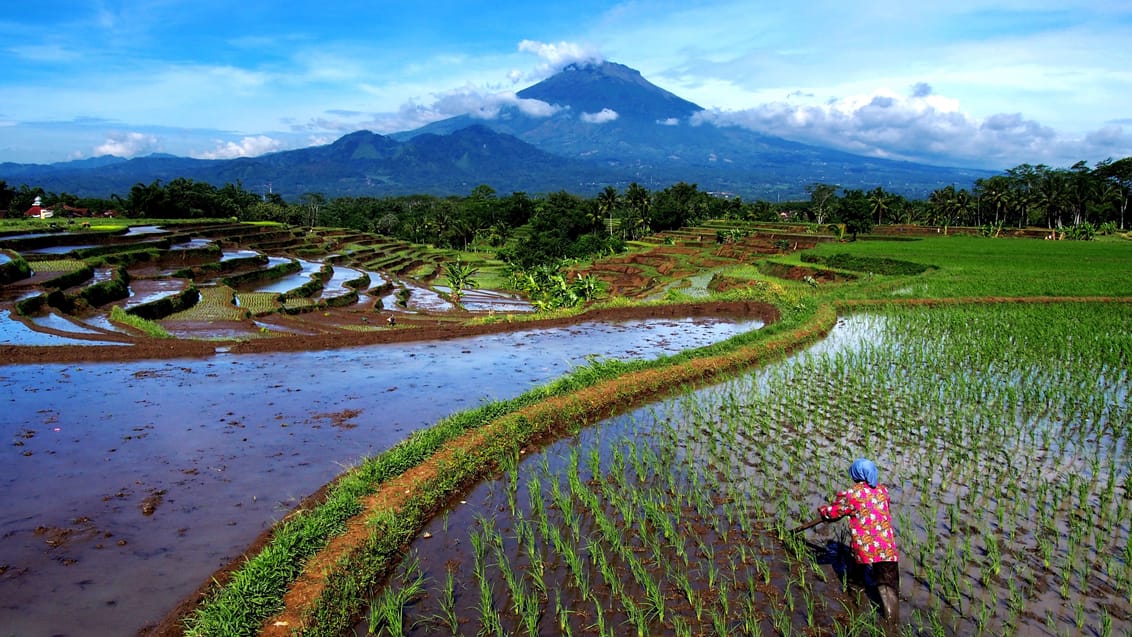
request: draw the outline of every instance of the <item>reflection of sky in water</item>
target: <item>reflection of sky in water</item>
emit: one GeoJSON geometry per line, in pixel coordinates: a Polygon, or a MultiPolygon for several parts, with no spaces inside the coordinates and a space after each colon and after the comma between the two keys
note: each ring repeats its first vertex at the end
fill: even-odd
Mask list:
{"type": "Polygon", "coordinates": [[[64,317],[52,312],[46,314],[29,317],[30,322],[38,326],[65,332],[73,332],[85,334],[97,334],[98,332],[85,326],[77,324],[64,317]]]}
{"type": "Polygon", "coordinates": [[[11,257],[6,254],[0,253],[0,264],[7,263],[11,261],[11,257]]]}
{"type": "Polygon", "coordinates": [[[202,238],[193,238],[186,242],[171,245],[169,250],[173,251],[204,248],[215,242],[213,240],[202,238]]]}
{"type": "MultiPolygon", "coordinates": [[[[92,345],[122,345],[119,343],[91,341],[83,339],[74,339],[53,334],[36,331],[12,316],[10,309],[0,319],[0,341],[8,345],[33,346],[92,345]]],[[[55,329],[77,333],[93,333],[52,314],[47,318],[32,319],[38,325],[43,321],[43,326],[55,329]]]]}
{"type": "MultiPolygon", "coordinates": [[[[129,287],[129,297],[121,303],[124,309],[156,301],[165,298],[174,296],[187,288],[188,281],[181,279],[155,279],[145,281],[144,285],[149,291],[144,294],[137,294],[134,284],[129,287]]],[[[138,287],[144,284],[139,282],[138,287]]]]}
{"type": "Polygon", "coordinates": [[[0,243],[7,241],[16,240],[33,239],[51,236],[56,236],[60,233],[30,233],[26,234],[19,234],[0,237],[0,243]]]}
{"type": "Polygon", "coordinates": [[[387,310],[435,312],[448,312],[453,310],[454,306],[439,295],[436,291],[407,282],[394,280],[396,286],[391,294],[382,297],[383,308],[387,310]],[[411,292],[407,300],[407,305],[403,306],[398,303],[398,297],[397,293],[403,287],[411,292]]]}
{"type": "Polygon", "coordinates": [[[361,278],[362,272],[358,270],[341,266],[334,266],[332,276],[325,282],[322,294],[322,298],[331,298],[341,296],[352,291],[344,285],[348,281],[356,280],[361,278]]]}
{"type": "Polygon", "coordinates": [[[370,288],[378,287],[386,284],[387,278],[381,273],[374,271],[366,270],[365,273],[369,276],[370,280],[369,284],[370,288]]]}
{"type": "Polygon", "coordinates": [[[69,245],[50,246],[21,250],[27,254],[41,254],[60,255],[69,253],[76,250],[99,247],[99,244],[73,244],[69,245]]]}
{"type": "Polygon", "coordinates": [[[127,232],[122,236],[132,236],[158,234],[165,234],[169,232],[157,226],[147,225],[149,226],[130,226],[127,232]]]}
{"type": "Polygon", "coordinates": [[[0,445],[0,493],[17,494],[0,507],[0,529],[4,529],[4,561],[13,571],[29,568],[20,578],[0,578],[0,621],[6,634],[59,634],[73,632],[75,617],[83,617],[83,635],[135,634],[145,622],[156,620],[297,503],[363,456],[375,454],[451,413],[478,406],[482,401],[508,398],[557,377],[593,356],[609,358],[651,358],[714,342],[738,332],[759,327],[759,323],[684,319],[587,324],[441,341],[264,355],[219,354],[206,358],[132,362],[0,366],[0,387],[8,398],[6,418],[0,421],[5,441],[19,439],[20,431],[35,431],[20,447],[0,445]],[[45,553],[37,525],[66,527],[84,516],[115,537],[101,550],[94,548],[102,539],[79,538],[55,552],[45,553]],[[144,517],[138,503],[158,489],[167,494],[156,515],[144,517]],[[351,427],[335,427],[327,414],[357,411],[351,427]],[[63,566],[61,556],[75,556],[76,562],[63,566]]]}
{"type": "MultiPolygon", "coordinates": [[[[322,269],[322,263],[305,260],[297,260],[302,269],[298,272],[278,279],[266,282],[249,290],[255,292],[284,293],[302,286],[310,282],[312,275],[316,274],[322,269]]],[[[288,263],[293,260],[287,258],[270,258],[267,268],[274,267],[283,263],[288,263]]]]}
{"type": "Polygon", "coordinates": [[[229,251],[227,250],[222,252],[220,260],[221,262],[235,259],[255,257],[259,255],[260,253],[254,250],[243,250],[229,251]]]}
{"type": "MultiPolygon", "coordinates": [[[[459,303],[467,310],[474,311],[521,312],[530,312],[534,309],[530,302],[510,294],[492,290],[474,289],[464,290],[459,303]]],[[[450,288],[445,286],[436,286],[437,290],[446,293],[450,293],[450,288]]]]}
{"type": "Polygon", "coordinates": [[[104,330],[109,331],[127,334],[132,334],[131,330],[123,326],[113,323],[105,313],[82,318],[83,322],[92,327],[104,330]]]}

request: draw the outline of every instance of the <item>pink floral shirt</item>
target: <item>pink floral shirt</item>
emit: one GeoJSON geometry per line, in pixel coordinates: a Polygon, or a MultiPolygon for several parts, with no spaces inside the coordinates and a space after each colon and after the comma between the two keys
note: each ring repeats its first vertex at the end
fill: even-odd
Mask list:
{"type": "Polygon", "coordinates": [[[865,482],[859,482],[849,489],[837,494],[832,503],[819,507],[820,516],[829,519],[835,519],[847,516],[851,534],[851,546],[858,564],[870,564],[878,562],[894,562],[899,560],[890,512],[888,491],[884,485],[879,485],[875,488],[871,487],[865,482]]]}

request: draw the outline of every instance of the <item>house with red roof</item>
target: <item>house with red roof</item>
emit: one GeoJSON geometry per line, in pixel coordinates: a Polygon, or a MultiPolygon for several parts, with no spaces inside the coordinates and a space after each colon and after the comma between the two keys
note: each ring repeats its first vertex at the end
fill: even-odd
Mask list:
{"type": "Polygon", "coordinates": [[[41,199],[38,195],[34,200],[32,205],[25,213],[25,217],[44,219],[52,218],[54,215],[54,209],[42,206],[41,199]]]}

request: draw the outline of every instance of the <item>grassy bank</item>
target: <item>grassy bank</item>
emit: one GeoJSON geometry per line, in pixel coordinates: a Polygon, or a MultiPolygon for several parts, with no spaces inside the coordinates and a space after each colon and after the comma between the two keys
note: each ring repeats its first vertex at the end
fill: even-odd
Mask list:
{"type": "MultiPolygon", "coordinates": [[[[821,245],[812,252],[824,258],[847,252],[859,258],[854,282],[823,285],[774,280],[752,266],[729,268],[726,275],[751,282],[746,288],[726,292],[726,297],[771,301],[783,311],[780,323],[708,348],[650,362],[607,361],[590,365],[511,401],[495,403],[449,417],[341,477],[321,506],[294,514],[280,524],[270,545],[253,557],[189,619],[188,632],[194,635],[252,635],[260,631],[262,623],[283,609],[287,588],[305,590],[301,606],[286,604],[287,612],[264,629],[269,634],[342,634],[365,605],[365,599],[397,561],[402,546],[455,493],[493,471],[523,447],[610,416],[656,396],[718,380],[821,337],[837,319],[829,302],[877,301],[894,302],[928,299],[981,299],[1043,297],[1132,297],[1132,278],[1123,275],[1132,265],[1132,244],[1056,242],[950,237],[904,242],[866,242],[821,245]],[[879,274],[868,269],[868,259],[897,259],[931,266],[919,275],[879,274]],[[331,562],[308,565],[329,543],[352,532],[362,539],[335,552],[331,562]]],[[[803,265],[797,256],[783,260],[803,265]]]]}
{"type": "Polygon", "coordinates": [[[413,497],[398,508],[377,507],[367,513],[367,519],[383,531],[373,534],[366,548],[334,566],[331,580],[346,578],[327,587],[324,599],[303,613],[303,623],[312,625],[312,634],[337,634],[362,607],[361,593],[383,576],[402,542],[458,490],[493,471],[500,461],[519,448],[613,415],[646,399],[713,380],[816,339],[830,329],[836,316],[828,305],[788,313],[776,324],[708,347],[652,361],[601,361],[582,367],[552,383],[508,401],[496,402],[446,418],[427,430],[416,432],[393,448],[347,473],[336,483],[322,506],[295,514],[278,527],[270,545],[252,559],[190,619],[189,635],[253,635],[268,616],[282,609],[283,594],[302,569],[304,563],[363,509],[360,502],[397,477],[440,455],[447,444],[461,450],[447,455],[442,470],[430,470],[431,479],[412,484],[413,497]],[[482,444],[459,440],[471,432],[482,444]]]}

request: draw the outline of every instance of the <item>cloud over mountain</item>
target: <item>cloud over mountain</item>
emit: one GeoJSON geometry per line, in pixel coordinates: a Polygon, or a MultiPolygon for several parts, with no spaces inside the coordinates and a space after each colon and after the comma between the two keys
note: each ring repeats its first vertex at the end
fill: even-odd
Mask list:
{"type": "Polygon", "coordinates": [[[121,132],[111,134],[103,143],[95,147],[94,152],[95,156],[110,155],[121,157],[129,157],[154,152],[158,147],[158,139],[155,135],[136,132],[121,132]]]}
{"type": "Polygon", "coordinates": [[[191,156],[201,159],[231,159],[241,157],[252,157],[284,149],[285,145],[282,141],[262,135],[244,137],[238,142],[218,140],[216,146],[213,150],[199,153],[191,156]]]}
{"type": "Polygon", "coordinates": [[[620,116],[617,112],[608,108],[604,108],[600,111],[595,113],[582,113],[581,118],[584,122],[596,124],[600,124],[616,120],[620,116]]]}
{"type": "Polygon", "coordinates": [[[980,119],[963,110],[958,100],[937,94],[928,83],[913,84],[909,93],[902,95],[886,89],[824,101],[815,101],[813,95],[794,93],[785,100],[763,103],[748,109],[730,111],[711,109],[694,116],[694,121],[724,126],[735,126],[796,141],[827,146],[867,156],[967,166],[1010,165],[1022,156],[1032,163],[1056,163],[1066,156],[1095,157],[1111,156],[1128,147],[1129,139],[1120,126],[1108,126],[1078,139],[1062,135],[1053,129],[1018,113],[998,113],[980,119]]]}

